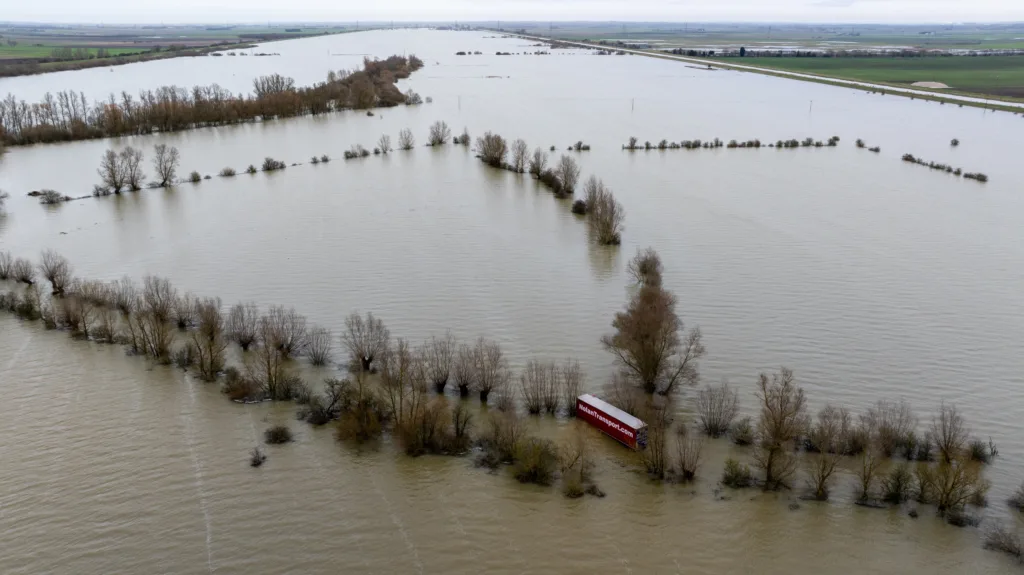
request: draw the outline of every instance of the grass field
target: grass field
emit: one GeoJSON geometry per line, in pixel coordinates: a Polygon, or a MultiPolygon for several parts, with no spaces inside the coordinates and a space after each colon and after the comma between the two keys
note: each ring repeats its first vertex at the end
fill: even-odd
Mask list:
{"type": "MultiPolygon", "coordinates": [[[[68,44],[32,45],[20,44],[16,46],[10,46],[3,43],[0,47],[0,59],[31,58],[47,58],[51,56],[53,49],[68,46],[68,44]]],[[[103,46],[81,46],[87,47],[95,54],[97,48],[101,47],[105,47],[108,53],[115,56],[138,53],[147,50],[143,48],[107,47],[103,46]]]]}
{"type": "Polygon", "coordinates": [[[799,58],[787,57],[731,58],[728,62],[733,63],[868,82],[909,85],[915,82],[941,82],[957,92],[1024,98],[1024,56],[1003,56],[964,57],[888,58],[799,58]]]}

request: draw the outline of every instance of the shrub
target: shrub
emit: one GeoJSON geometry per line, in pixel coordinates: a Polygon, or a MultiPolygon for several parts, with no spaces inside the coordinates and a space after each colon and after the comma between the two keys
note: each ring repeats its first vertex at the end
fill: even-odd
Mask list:
{"type": "Polygon", "coordinates": [[[856,147],[859,148],[864,148],[865,146],[865,144],[863,140],[861,139],[857,139],[856,142],[856,147]]]}
{"type": "Polygon", "coordinates": [[[283,443],[287,443],[292,440],[292,430],[288,429],[288,425],[276,425],[273,427],[267,428],[267,430],[263,432],[263,441],[272,445],[279,445],[283,443]]]}
{"type": "Polygon", "coordinates": [[[561,365],[561,387],[563,395],[563,402],[566,406],[567,414],[571,417],[576,416],[576,403],[578,396],[582,393],[584,375],[577,360],[568,359],[561,365]]]}
{"type": "Polygon", "coordinates": [[[385,406],[377,396],[365,390],[357,378],[357,389],[354,403],[351,410],[341,412],[335,432],[336,439],[340,441],[353,441],[361,443],[373,440],[381,436],[383,429],[383,425],[387,420],[385,406]]]}
{"type": "Polygon", "coordinates": [[[1024,482],[1021,485],[1008,500],[1008,504],[1013,508],[1020,511],[1024,512],[1024,482]]]}
{"type": "Polygon", "coordinates": [[[48,189],[44,189],[39,192],[40,203],[44,205],[54,205],[69,201],[73,198],[69,196],[65,196],[54,190],[48,189]]]}
{"type": "Polygon", "coordinates": [[[975,439],[970,442],[968,450],[970,460],[973,461],[987,464],[991,461],[995,453],[994,446],[990,450],[991,442],[988,445],[979,439],[975,439]]]}
{"type": "Polygon", "coordinates": [[[880,153],[880,147],[876,147],[869,148],[869,151],[872,152],[876,153],[880,153]]]}
{"type": "Polygon", "coordinates": [[[329,163],[331,158],[327,155],[325,154],[320,157],[321,164],[322,163],[329,163]]]}
{"type": "Polygon", "coordinates": [[[260,398],[260,389],[258,384],[252,380],[244,376],[237,368],[229,367],[225,372],[225,378],[222,387],[222,391],[230,399],[234,401],[252,401],[260,398]]]}
{"type": "Polygon", "coordinates": [[[320,163],[320,161],[318,157],[313,155],[310,161],[311,164],[316,165],[320,163]]]}
{"type": "Polygon", "coordinates": [[[454,143],[459,145],[468,146],[472,143],[467,129],[464,128],[463,133],[459,136],[455,136],[454,143]]]}
{"type": "Polygon", "coordinates": [[[197,183],[201,182],[202,178],[201,174],[197,171],[194,171],[190,173],[190,175],[188,181],[192,183],[197,183]]]}
{"type": "Polygon", "coordinates": [[[958,139],[954,138],[953,140],[952,138],[950,145],[953,147],[955,147],[959,146],[960,142],[958,139]]]}
{"type": "Polygon", "coordinates": [[[692,435],[686,433],[686,429],[684,426],[677,435],[676,440],[677,459],[678,469],[678,476],[683,482],[688,482],[693,480],[699,467],[705,438],[692,435]]]}
{"type": "Polygon", "coordinates": [[[379,149],[382,153],[386,154],[392,151],[392,148],[390,136],[385,134],[380,137],[377,144],[377,149],[379,149]]]}
{"type": "Polygon", "coordinates": [[[256,447],[251,450],[250,455],[250,463],[251,467],[258,467],[262,465],[266,460],[266,456],[260,448],[256,447]]]}
{"type": "Polygon", "coordinates": [[[864,502],[870,501],[873,497],[873,488],[883,461],[879,454],[870,448],[864,452],[861,457],[859,466],[856,471],[859,482],[860,490],[858,496],[858,502],[864,502]]]}
{"type": "Polygon", "coordinates": [[[708,385],[697,393],[696,407],[703,431],[712,437],[719,437],[727,433],[738,412],[738,392],[729,389],[727,382],[717,386],[708,385]]]}
{"type": "Polygon", "coordinates": [[[573,157],[562,155],[558,163],[555,168],[555,172],[561,185],[561,192],[565,195],[572,195],[578,182],[580,174],[580,168],[573,157]]]}
{"type": "Polygon", "coordinates": [[[331,362],[331,348],[332,334],[329,329],[317,326],[311,329],[305,342],[305,349],[312,365],[317,366],[322,366],[331,362]]]}
{"type": "Polygon", "coordinates": [[[266,172],[284,169],[286,168],[285,162],[276,160],[270,157],[266,157],[263,162],[262,166],[262,170],[266,172]]]}
{"type": "Polygon", "coordinates": [[[254,174],[258,171],[256,167],[254,165],[250,164],[246,170],[246,172],[250,174],[254,174]]]}
{"type": "Polygon", "coordinates": [[[889,503],[898,505],[909,499],[913,491],[914,483],[914,477],[907,463],[900,463],[892,468],[889,473],[883,480],[882,484],[883,490],[883,500],[889,503]]]}
{"type": "Polygon", "coordinates": [[[218,174],[222,177],[232,177],[236,175],[236,171],[232,168],[228,167],[224,167],[218,174]]]}
{"type": "Polygon", "coordinates": [[[885,457],[890,457],[898,451],[900,447],[906,443],[910,435],[917,426],[918,420],[913,414],[909,405],[902,400],[898,403],[880,400],[868,410],[867,414],[862,417],[863,424],[870,429],[879,448],[885,457]]]}
{"type": "Polygon", "coordinates": [[[399,132],[398,142],[399,148],[403,150],[411,150],[415,145],[415,139],[410,129],[404,129],[399,132]]]}
{"type": "Polygon", "coordinates": [[[721,482],[724,486],[735,489],[745,488],[753,485],[753,480],[749,466],[740,463],[734,459],[728,458],[725,463],[725,467],[721,482]]]}
{"type": "Polygon", "coordinates": [[[994,523],[986,533],[984,546],[986,549],[1004,552],[1020,560],[1024,557],[1024,550],[1022,550],[1021,540],[1017,534],[1000,523],[994,523]]]}
{"type": "Polygon", "coordinates": [[[559,462],[558,452],[554,444],[549,440],[531,437],[521,443],[516,451],[515,459],[512,470],[515,478],[522,483],[532,483],[543,486],[550,485],[552,481],[559,462]]]}
{"type": "Polygon", "coordinates": [[[35,269],[30,261],[24,258],[17,258],[10,264],[10,276],[20,283],[31,285],[35,284],[35,269]]]}
{"type": "Polygon", "coordinates": [[[988,181],[987,175],[980,173],[963,173],[963,177],[968,179],[972,179],[983,183],[988,181]]]}
{"type": "Polygon", "coordinates": [[[484,162],[494,167],[504,167],[505,163],[505,159],[508,152],[508,147],[504,138],[499,135],[486,131],[485,135],[477,139],[475,151],[484,162]]]}
{"type": "Polygon", "coordinates": [[[526,171],[527,167],[529,152],[528,146],[525,141],[521,139],[517,139],[511,146],[511,150],[512,160],[510,168],[513,172],[522,173],[526,171]]]}
{"type": "Polygon", "coordinates": [[[746,417],[739,420],[733,428],[731,435],[733,442],[737,445],[744,446],[751,445],[754,440],[754,433],[752,425],[751,418],[746,417]]]}
{"type": "Polygon", "coordinates": [[[571,213],[578,215],[587,215],[587,204],[583,199],[578,199],[573,202],[571,209],[571,213]]]}
{"type": "Polygon", "coordinates": [[[428,138],[428,146],[433,146],[442,145],[448,142],[451,137],[451,130],[444,121],[437,121],[430,128],[428,138]]]}
{"type": "Polygon", "coordinates": [[[954,459],[949,463],[940,463],[935,469],[932,476],[933,495],[940,514],[960,512],[966,504],[972,500],[983,496],[989,489],[989,483],[981,477],[980,466],[975,462],[959,457],[954,459]]]}

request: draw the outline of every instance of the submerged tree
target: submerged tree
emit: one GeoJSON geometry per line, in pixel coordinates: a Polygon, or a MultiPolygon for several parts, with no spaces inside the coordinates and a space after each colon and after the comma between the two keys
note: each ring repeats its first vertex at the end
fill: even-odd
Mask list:
{"type": "Polygon", "coordinates": [[[637,383],[647,393],[671,394],[678,384],[695,384],[699,380],[698,361],[705,353],[699,328],[695,328],[681,337],[684,326],[675,311],[676,299],[673,294],[656,285],[642,285],[629,301],[625,310],[616,314],[612,324],[616,332],[601,339],[606,350],[612,353],[626,376],[637,383]]]}
{"type": "Polygon", "coordinates": [[[65,290],[72,279],[72,268],[70,262],[65,258],[53,250],[47,249],[42,254],[39,269],[41,274],[51,285],[53,295],[60,296],[64,295],[65,290]]]}
{"type": "Polygon", "coordinates": [[[547,154],[539,147],[534,150],[534,152],[529,163],[529,173],[538,178],[547,168],[547,154]]]}
{"type": "Polygon", "coordinates": [[[511,149],[512,157],[511,167],[513,171],[520,173],[524,173],[526,170],[528,155],[529,153],[528,146],[525,141],[521,139],[517,139],[512,145],[511,149]]]}
{"type": "Polygon", "coordinates": [[[487,131],[482,137],[477,138],[476,147],[475,151],[486,164],[496,167],[504,167],[508,148],[506,142],[502,136],[487,131]]]}
{"type": "Polygon", "coordinates": [[[439,121],[430,126],[428,141],[428,146],[434,146],[446,144],[451,137],[451,131],[446,122],[439,121]]]}
{"type": "Polygon", "coordinates": [[[358,361],[359,368],[363,371],[371,371],[373,367],[373,361],[388,349],[390,333],[381,320],[373,316],[372,312],[368,312],[365,319],[357,313],[352,314],[345,319],[346,330],[341,337],[342,344],[349,352],[353,361],[358,361]]]}
{"type": "Polygon", "coordinates": [[[575,159],[569,156],[564,155],[560,157],[559,162],[555,167],[555,172],[561,185],[562,192],[567,195],[572,195],[578,182],[580,173],[580,169],[575,159]]]}
{"type": "Polygon", "coordinates": [[[119,155],[119,159],[125,183],[131,191],[139,191],[142,187],[142,182],[145,176],[141,166],[143,159],[143,152],[130,146],[128,146],[121,151],[119,155]]]}
{"type": "Polygon", "coordinates": [[[757,448],[754,455],[756,464],[764,473],[765,489],[776,489],[788,485],[789,480],[796,470],[797,460],[785,446],[796,438],[806,426],[806,419],[804,414],[805,402],[803,390],[794,384],[793,372],[783,367],[779,374],[773,374],[770,379],[767,374],[760,374],[758,386],[758,397],[761,402],[761,411],[758,427],[757,448]]]}
{"type": "Polygon", "coordinates": [[[98,172],[101,178],[102,186],[114,193],[119,193],[125,185],[125,174],[117,152],[112,149],[108,149],[103,155],[98,172]]]}
{"type": "Polygon", "coordinates": [[[455,338],[449,331],[442,337],[433,336],[424,346],[425,364],[428,376],[437,393],[443,393],[449,379],[453,366],[457,345],[455,338]]]}
{"type": "MultiPolygon", "coordinates": [[[[643,250],[638,249],[637,253],[627,266],[627,273],[634,282],[638,285],[648,285],[660,287],[662,283],[663,265],[658,254],[654,249],[649,247],[643,250]]],[[[590,189],[590,181],[585,188],[590,189]]]]}
{"type": "Polygon", "coordinates": [[[415,139],[413,135],[412,131],[407,128],[400,131],[398,139],[398,145],[401,150],[411,150],[415,145],[415,139]]]}
{"type": "Polygon", "coordinates": [[[243,351],[248,351],[256,340],[260,314],[258,306],[253,302],[239,303],[232,307],[229,313],[226,328],[228,338],[239,344],[243,351]]]}
{"type": "Polygon", "coordinates": [[[196,303],[197,329],[190,332],[190,341],[196,361],[195,365],[199,375],[204,381],[215,381],[225,365],[225,352],[227,345],[225,334],[225,321],[223,316],[220,312],[222,301],[218,298],[204,298],[196,303]]]}
{"type": "Polygon", "coordinates": [[[392,151],[392,148],[390,136],[385,134],[380,137],[377,148],[384,154],[387,154],[392,151]]]}

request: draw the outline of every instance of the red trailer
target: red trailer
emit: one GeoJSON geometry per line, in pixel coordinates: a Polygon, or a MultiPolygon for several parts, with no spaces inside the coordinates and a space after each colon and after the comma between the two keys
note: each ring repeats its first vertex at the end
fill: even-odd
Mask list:
{"type": "Polygon", "coordinates": [[[590,394],[586,394],[577,397],[577,417],[589,423],[609,436],[630,448],[635,450],[645,448],[647,440],[647,425],[641,420],[610,404],[590,394]]]}

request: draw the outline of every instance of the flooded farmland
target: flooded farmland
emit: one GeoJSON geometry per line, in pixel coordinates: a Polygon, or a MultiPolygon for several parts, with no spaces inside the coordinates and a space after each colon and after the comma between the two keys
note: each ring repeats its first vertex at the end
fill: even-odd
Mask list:
{"type": "MultiPolygon", "coordinates": [[[[155,273],[196,294],[290,306],[339,335],[351,311],[374,311],[396,335],[416,342],[449,329],[464,341],[482,335],[500,342],[516,369],[532,358],[578,358],[587,375],[585,390],[604,394],[614,367],[599,341],[627,296],[626,264],[638,248],[657,248],[686,326],[701,326],[709,354],[700,362],[703,382],[726,380],[739,389],[742,412],[754,416],[756,374],[790,366],[815,412],[828,401],[860,413],[879,399],[908,400],[925,426],[942,401],[957,403],[977,436],[994,440],[1000,454],[984,473],[993,484],[984,518],[1020,525],[1003,503],[1024,478],[1022,342],[1024,269],[1024,167],[1014,158],[1021,117],[736,72],[699,70],[674,61],[551,50],[487,33],[401,30],[340,35],[265,45],[282,56],[184,59],[0,80],[0,90],[34,102],[46,92],[73,88],[94,100],[114,91],[217,82],[235,92],[249,91],[254,76],[278,72],[309,85],[333,69],[357,67],[363,55],[417,54],[427,65],[398,86],[434,100],[428,104],[174,133],[9,149],[0,159],[0,188],[12,194],[0,223],[0,250],[35,259],[43,248],[63,253],[83,277],[106,280],[155,273]],[[527,176],[489,169],[464,147],[425,148],[428,126],[439,119],[476,137],[489,130],[559,154],[580,139],[593,149],[574,153],[584,175],[603,178],[627,211],[621,247],[597,247],[571,209],[527,176]],[[104,150],[130,144],[149,152],[159,142],[179,147],[183,170],[215,176],[199,183],[43,207],[25,193],[48,187],[73,196],[90,194],[104,150]],[[842,138],[837,148],[624,151],[629,136],[644,140],[842,138]],[[411,128],[420,147],[343,162],[343,151],[411,128]],[[900,162],[905,152],[989,174],[984,185],[900,162]],[[275,173],[218,178],[221,168],[259,165],[267,155],[296,165],[275,173]],[[853,146],[857,138],[882,148],[877,155],[853,146]],[[309,165],[311,155],[334,157],[329,164],[309,165]]],[[[638,572],[1003,573],[1020,571],[1011,559],[982,549],[982,529],[947,526],[925,505],[916,520],[900,510],[855,507],[854,460],[845,461],[829,504],[798,500],[799,492],[718,491],[725,457],[749,460],[749,450],[714,439],[694,485],[652,484],[634,457],[593,432],[586,435],[597,451],[596,479],[608,497],[566,500],[557,489],[522,486],[506,474],[474,468],[471,458],[406,457],[386,439],[378,450],[358,450],[335,442],[330,430],[295,422],[293,404],[240,405],[184,372],[126,356],[121,348],[78,341],[4,314],[0,319],[0,426],[0,571],[7,573],[213,572],[494,573],[638,572]],[[293,445],[267,447],[268,462],[251,470],[246,455],[274,423],[288,423],[297,435],[293,445]]],[[[539,435],[562,438],[577,422],[549,417],[530,420],[539,435]]],[[[310,382],[341,373],[337,368],[302,368],[310,382]]],[[[680,419],[692,418],[692,388],[680,394],[680,419]]]]}

